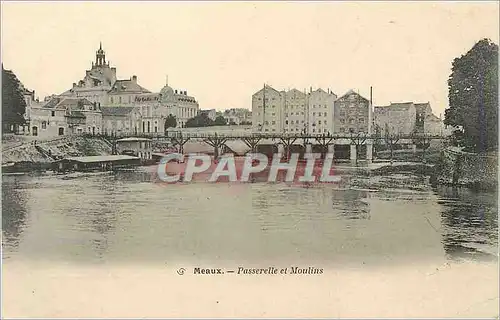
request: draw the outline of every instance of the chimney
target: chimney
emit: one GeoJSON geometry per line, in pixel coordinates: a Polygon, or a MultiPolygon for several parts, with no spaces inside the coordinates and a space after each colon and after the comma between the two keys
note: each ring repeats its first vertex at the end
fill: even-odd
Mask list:
{"type": "Polygon", "coordinates": [[[187,95],[187,91],[185,91],[186,96],[187,95]]]}
{"type": "Polygon", "coordinates": [[[137,76],[135,75],[132,76],[132,81],[135,83],[137,83],[137,76]]]}
{"type": "Polygon", "coordinates": [[[73,83],[73,88],[75,88],[76,87],[76,83],[73,83]]]}
{"type": "Polygon", "coordinates": [[[179,93],[178,92],[177,88],[175,91],[175,94],[179,93]]]}
{"type": "Polygon", "coordinates": [[[312,85],[310,88],[310,93],[312,93],[312,85]]]}

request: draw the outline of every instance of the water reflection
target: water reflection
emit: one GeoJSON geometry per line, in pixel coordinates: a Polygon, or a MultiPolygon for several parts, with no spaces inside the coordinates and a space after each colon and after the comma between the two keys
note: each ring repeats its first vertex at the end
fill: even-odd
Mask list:
{"type": "Polygon", "coordinates": [[[4,181],[8,180],[9,187],[6,188],[2,187],[2,229],[4,240],[1,245],[6,244],[15,247],[17,247],[21,238],[22,233],[26,223],[27,215],[26,202],[27,192],[24,188],[24,176],[3,176],[2,183],[4,186],[4,181]]]}
{"type": "Polygon", "coordinates": [[[340,263],[354,261],[416,259],[446,255],[450,258],[478,259],[485,256],[493,257],[498,245],[496,235],[498,229],[496,195],[446,188],[432,190],[424,177],[403,174],[373,177],[351,176],[344,185],[314,185],[309,187],[291,186],[286,184],[252,183],[235,185],[202,183],[167,185],[151,184],[151,175],[143,171],[68,178],[61,177],[25,177],[4,179],[2,183],[3,209],[3,231],[6,245],[5,256],[16,252],[30,258],[76,260],[84,262],[98,261],[159,261],[191,258],[195,259],[240,261],[246,259],[255,261],[283,259],[340,263]],[[17,244],[23,238],[23,247],[17,244]]]}
{"type": "Polygon", "coordinates": [[[441,214],[443,227],[442,236],[444,249],[450,258],[457,259],[494,260],[498,258],[497,254],[498,240],[498,211],[496,199],[496,194],[480,193],[465,188],[439,187],[436,192],[441,197],[439,201],[443,209],[441,214]]]}

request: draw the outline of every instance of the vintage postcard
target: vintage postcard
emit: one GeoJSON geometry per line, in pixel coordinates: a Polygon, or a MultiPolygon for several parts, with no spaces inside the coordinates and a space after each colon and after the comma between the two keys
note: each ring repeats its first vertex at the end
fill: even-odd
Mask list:
{"type": "Polygon", "coordinates": [[[493,318],[499,318],[498,221],[498,84],[499,2],[289,1],[24,2],[3,1],[1,5],[2,89],[2,318],[493,318]]]}

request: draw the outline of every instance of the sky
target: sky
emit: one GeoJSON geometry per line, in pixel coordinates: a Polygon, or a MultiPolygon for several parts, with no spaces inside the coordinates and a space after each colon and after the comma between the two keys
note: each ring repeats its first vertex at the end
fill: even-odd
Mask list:
{"type": "Polygon", "coordinates": [[[392,102],[430,102],[437,117],[448,107],[447,84],[453,59],[464,54],[480,39],[488,38],[499,44],[499,3],[494,2],[251,2],[66,2],[32,3],[24,2],[2,2],[2,61],[5,68],[13,70],[27,88],[34,90],[41,100],[47,95],[62,93],[85,76],[85,70],[90,69],[101,40],[108,59],[117,70],[118,78],[127,79],[136,74],[139,84],[156,93],[168,82],[173,89],[185,90],[197,99],[202,109],[251,108],[251,96],[266,83],[279,90],[293,88],[301,90],[318,88],[329,89],[339,96],[353,89],[368,98],[372,86],[374,105],[386,105],[392,102]]]}

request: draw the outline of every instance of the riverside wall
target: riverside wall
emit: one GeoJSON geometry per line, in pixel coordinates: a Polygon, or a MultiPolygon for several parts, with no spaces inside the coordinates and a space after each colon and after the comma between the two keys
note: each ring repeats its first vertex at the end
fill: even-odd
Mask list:
{"type": "Polygon", "coordinates": [[[463,152],[458,148],[447,148],[442,151],[439,163],[436,167],[434,181],[438,184],[471,187],[484,190],[497,190],[498,182],[498,157],[497,153],[480,154],[463,152]]]}

